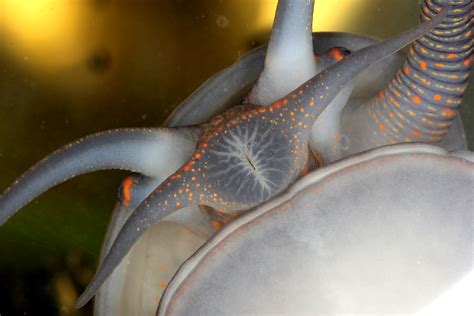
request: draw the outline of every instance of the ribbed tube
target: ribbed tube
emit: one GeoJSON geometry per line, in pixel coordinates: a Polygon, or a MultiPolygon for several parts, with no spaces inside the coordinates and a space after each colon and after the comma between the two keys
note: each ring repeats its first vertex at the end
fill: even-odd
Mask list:
{"type": "Polygon", "coordinates": [[[449,14],[442,24],[413,43],[410,47],[404,64],[384,90],[370,102],[362,110],[369,114],[371,124],[375,132],[372,141],[378,145],[415,141],[424,142],[438,142],[447,132],[449,127],[459,108],[469,78],[472,59],[473,36],[472,31],[472,14],[473,6],[471,0],[424,0],[420,16],[421,23],[428,20],[440,10],[442,5],[449,5],[449,14]]]}

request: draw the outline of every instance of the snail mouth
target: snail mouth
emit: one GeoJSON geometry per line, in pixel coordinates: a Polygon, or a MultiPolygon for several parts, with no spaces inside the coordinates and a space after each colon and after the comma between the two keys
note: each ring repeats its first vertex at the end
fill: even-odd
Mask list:
{"type": "Polygon", "coordinates": [[[255,172],[256,170],[256,166],[252,162],[248,154],[244,152],[244,156],[248,163],[253,169],[255,172]]]}

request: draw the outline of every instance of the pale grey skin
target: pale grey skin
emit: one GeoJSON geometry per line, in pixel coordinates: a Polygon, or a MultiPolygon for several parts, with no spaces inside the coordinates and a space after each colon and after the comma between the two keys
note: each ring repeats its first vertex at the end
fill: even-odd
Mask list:
{"type": "Polygon", "coordinates": [[[472,259],[474,208],[474,153],[467,151],[451,154],[437,146],[418,144],[401,144],[374,149],[342,160],[315,171],[301,179],[284,194],[258,207],[225,227],[188,260],[179,270],[163,295],[157,315],[281,314],[290,315],[301,314],[336,315],[347,314],[397,314],[410,315],[424,310],[452,288],[455,292],[454,301],[445,301],[441,311],[458,315],[471,315],[474,310],[472,299],[474,265],[472,259]],[[458,282],[464,282],[463,287],[455,286],[458,282]]]}
{"type": "MultiPolygon", "coordinates": [[[[114,144],[118,146],[113,149],[118,151],[118,156],[123,158],[116,160],[110,160],[102,165],[94,168],[121,168],[130,169],[134,171],[140,171],[147,175],[157,177],[156,170],[148,170],[147,168],[150,164],[150,156],[146,154],[144,155],[129,155],[130,159],[136,159],[129,165],[124,157],[130,153],[128,150],[126,141],[120,141],[114,144]]],[[[20,202],[14,199],[11,199],[12,195],[10,192],[8,203],[11,205],[19,205],[27,201],[32,196],[40,194],[41,193],[48,188],[42,186],[42,184],[49,182],[51,186],[66,178],[67,178],[67,173],[72,174],[71,169],[68,170],[63,170],[65,174],[48,175],[52,177],[42,178],[39,183],[31,183],[33,190],[30,190],[30,197],[24,197],[23,201],[20,202]]],[[[146,152],[146,148],[151,148],[148,146],[152,145],[148,140],[156,136],[160,136],[165,130],[159,130],[148,131],[137,131],[137,133],[130,131],[121,131],[117,133],[134,136],[138,133],[146,134],[145,139],[136,144],[138,147],[135,153],[141,151],[146,152]]],[[[187,131],[183,130],[187,135],[182,139],[190,139],[192,143],[195,132],[192,130],[187,131]]],[[[35,174],[43,176],[44,170],[38,169],[29,174],[30,176],[35,174]]],[[[7,214],[3,214],[2,221],[5,221],[12,214],[8,211],[7,214]]],[[[93,169],[86,165],[81,172],[87,172],[93,169]]],[[[84,142],[81,143],[76,149],[81,147],[84,148],[92,144],[90,142],[84,146],[84,142]]],[[[101,135],[96,138],[103,140],[108,139],[106,135],[101,135]]],[[[93,153],[94,148],[89,147],[93,153]]],[[[74,176],[78,173],[75,169],[74,176]]],[[[161,148],[161,144],[155,148],[161,148]]],[[[55,157],[59,157],[57,154],[55,157]]]]}
{"type": "MultiPolygon", "coordinates": [[[[263,48],[252,51],[248,56],[242,58],[230,68],[222,71],[209,80],[205,85],[185,101],[175,112],[168,121],[171,125],[179,125],[179,120],[196,123],[206,121],[205,113],[216,114],[229,107],[244,96],[259,72],[263,58],[263,48]]],[[[399,55],[376,65],[366,72],[365,76],[361,76],[353,94],[354,97],[366,97],[374,94],[384,86],[390,75],[400,66],[403,55],[399,55]]],[[[319,45],[319,52],[324,51],[333,46],[343,46],[355,50],[374,43],[373,39],[358,36],[342,34],[320,34],[315,43],[319,45]]],[[[456,144],[450,148],[461,148],[465,147],[463,136],[462,125],[459,129],[460,124],[456,124],[450,129],[456,131],[454,138],[456,144]]],[[[194,218],[193,228],[199,227],[198,223],[199,216],[194,218]]],[[[202,226],[194,230],[203,232],[202,226]]],[[[313,144],[317,141],[311,143],[312,148],[319,148],[313,144]]],[[[180,212],[180,214],[191,214],[191,212],[180,212]]],[[[341,104],[335,112],[340,112],[341,104]]],[[[322,155],[328,151],[320,150],[322,155]]],[[[318,52],[318,47],[315,47],[315,52],[318,52]]],[[[312,131],[318,131],[315,127],[312,131]]],[[[283,72],[281,75],[288,75],[283,72]]],[[[149,192],[153,189],[150,186],[149,192]]],[[[328,157],[334,154],[330,153],[328,157]]]]}
{"type": "Polygon", "coordinates": [[[233,109],[214,119],[202,126],[202,131],[194,156],[169,178],[158,186],[137,208],[127,220],[110,249],[101,266],[84,292],[78,299],[76,306],[81,307],[89,300],[122,260],[136,241],[151,224],[158,222],[175,211],[189,205],[207,205],[227,213],[236,213],[257,205],[280,193],[306,169],[308,157],[308,144],[311,127],[319,116],[337,95],[352,79],[369,65],[395,52],[441,23],[448,13],[444,10],[431,20],[379,44],[358,51],[342,59],[316,75],[285,97],[269,106],[245,106],[233,109]],[[251,193],[246,188],[246,184],[255,189],[251,193]],[[261,151],[268,147],[272,151],[261,151]]]}
{"type": "MultiPolygon", "coordinates": [[[[379,123],[371,124],[369,108],[379,92],[385,88],[397,69],[402,69],[402,56],[383,62],[384,76],[380,76],[376,64],[367,70],[364,78],[358,79],[361,84],[356,84],[353,94],[349,85],[318,119],[314,125],[310,145],[313,150],[318,152],[326,164],[360,151],[391,143],[391,139],[383,136],[378,129],[379,123]]],[[[311,45],[310,26],[312,7],[310,2],[302,1],[296,3],[280,2],[278,9],[288,14],[281,18],[277,15],[263,70],[249,96],[249,103],[258,104],[267,104],[285,95],[302,83],[301,78],[313,75],[322,69],[314,60],[311,45]],[[288,8],[299,10],[307,15],[291,14],[288,8]],[[300,33],[292,37],[284,33],[299,29],[300,33]],[[284,41],[291,44],[286,46],[280,43],[284,41]],[[274,49],[278,43],[280,48],[274,49]],[[298,44],[299,50],[295,49],[298,44]]],[[[433,42],[432,38],[427,36],[420,42],[424,45],[441,44],[446,52],[460,52],[456,58],[459,62],[457,67],[464,67],[463,80],[455,80],[458,87],[464,86],[469,77],[469,67],[463,66],[462,62],[468,62],[469,54],[472,50],[472,34],[469,35],[469,17],[472,7],[468,0],[435,0],[433,4],[425,2],[422,8],[432,12],[426,16],[431,15],[445,3],[462,12],[456,12],[451,19],[457,22],[449,22],[444,27],[462,26],[461,32],[450,35],[445,42],[433,42]]],[[[236,97],[237,88],[247,87],[255,74],[246,65],[253,67],[258,65],[259,58],[263,58],[261,51],[257,49],[240,60],[231,68],[220,73],[207,82],[215,89],[228,92],[228,96],[236,97]],[[239,70],[239,82],[244,84],[240,86],[234,85],[232,80],[226,81],[239,70]]],[[[447,134],[443,135],[439,145],[449,150],[454,150],[466,148],[464,132],[459,116],[450,118],[451,124],[447,134]]],[[[340,34],[318,40],[319,47],[325,47],[324,42],[329,43],[333,46],[342,46],[354,51],[373,43],[370,39],[366,39],[340,34]]],[[[433,142],[427,137],[418,138],[410,136],[411,130],[407,128],[401,130],[406,139],[396,140],[397,142],[410,141],[433,142]]],[[[175,112],[179,116],[189,111],[188,117],[196,114],[185,101],[175,112]]],[[[434,69],[439,74],[451,75],[454,68],[451,67],[448,71],[434,69]]],[[[196,100],[205,95],[199,92],[190,97],[190,101],[196,100]]],[[[425,60],[425,64],[429,64],[427,72],[431,75],[433,61],[425,60]]],[[[402,112],[406,117],[410,105],[401,103],[404,108],[402,112]]],[[[438,89],[444,100],[450,97],[438,89]]],[[[421,111],[417,113],[420,118],[427,115],[421,111]]],[[[219,110],[223,110],[228,104],[224,102],[219,110]]],[[[195,122],[201,122],[201,118],[197,114],[195,122]]],[[[446,57],[442,58],[439,62],[446,64],[446,57]]],[[[405,91],[414,88],[404,86],[405,91]]],[[[436,59],[440,53],[433,53],[436,59]]],[[[318,52],[316,45],[314,52],[318,52]]],[[[422,87],[425,91],[430,89],[422,87]]]]}

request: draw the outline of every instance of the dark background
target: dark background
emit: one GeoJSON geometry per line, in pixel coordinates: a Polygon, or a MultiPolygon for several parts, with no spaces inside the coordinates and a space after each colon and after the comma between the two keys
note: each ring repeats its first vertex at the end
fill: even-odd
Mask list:
{"type": "MultiPolygon", "coordinates": [[[[0,192],[31,165],[59,147],[77,138],[106,129],[122,127],[159,126],[181,101],[216,71],[233,63],[240,55],[268,40],[276,0],[205,0],[196,1],[174,0],[139,1],[113,0],[85,0],[81,1],[45,0],[25,1],[3,0],[0,4],[0,192]]],[[[116,197],[118,185],[126,173],[109,171],[82,176],[51,190],[26,207],[0,229],[0,315],[91,315],[91,304],[79,311],[73,308],[74,302],[94,272],[101,244],[116,197]]],[[[418,0],[318,0],[316,5],[315,31],[347,31],[381,37],[387,37],[417,24],[418,0]]],[[[466,92],[470,101],[465,103],[461,113],[469,135],[470,149],[474,148],[474,113],[466,105],[474,100],[471,86],[466,92]]]]}

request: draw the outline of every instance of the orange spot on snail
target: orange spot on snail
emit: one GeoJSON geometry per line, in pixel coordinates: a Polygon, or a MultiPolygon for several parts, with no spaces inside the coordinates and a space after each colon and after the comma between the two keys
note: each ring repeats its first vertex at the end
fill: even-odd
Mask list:
{"type": "Polygon", "coordinates": [[[421,100],[419,96],[415,96],[412,98],[412,102],[415,104],[420,104],[421,102],[421,100]]]}
{"type": "Polygon", "coordinates": [[[439,101],[442,99],[442,96],[438,94],[437,93],[434,97],[434,100],[439,101]]]}
{"type": "Polygon", "coordinates": [[[419,138],[421,136],[421,132],[418,130],[413,130],[412,132],[412,136],[419,138]]]}
{"type": "Polygon", "coordinates": [[[131,190],[133,186],[134,182],[133,178],[130,176],[124,180],[122,185],[123,191],[123,204],[124,206],[128,206],[130,204],[131,198],[131,190]]]}
{"type": "Polygon", "coordinates": [[[271,107],[274,109],[277,109],[281,107],[282,103],[281,101],[278,101],[274,103],[274,105],[273,103],[271,107]]]}
{"type": "Polygon", "coordinates": [[[344,57],[340,49],[338,48],[332,48],[329,54],[331,57],[337,61],[339,61],[343,59],[344,57]]]}

